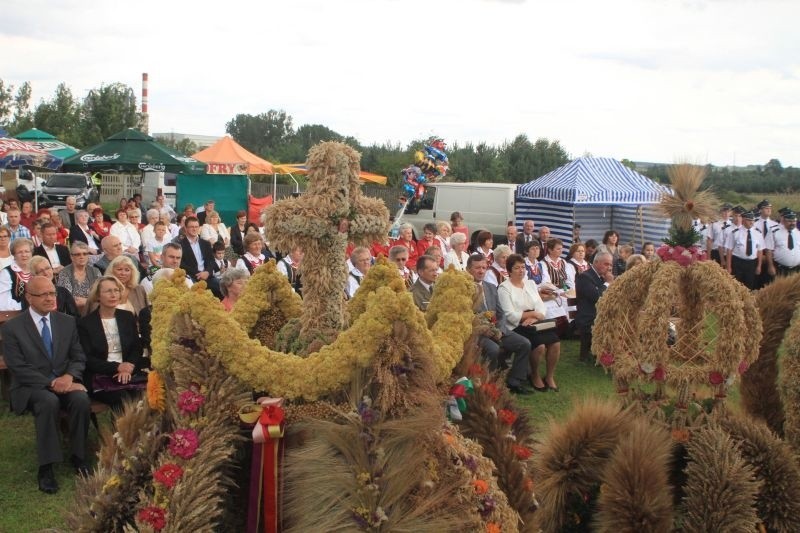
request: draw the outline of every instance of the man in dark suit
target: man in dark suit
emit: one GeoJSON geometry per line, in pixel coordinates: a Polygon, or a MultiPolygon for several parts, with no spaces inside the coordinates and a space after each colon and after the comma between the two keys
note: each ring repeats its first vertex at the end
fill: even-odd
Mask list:
{"type": "Polygon", "coordinates": [[[502,324],[505,314],[499,303],[496,286],[483,281],[488,267],[488,263],[485,257],[479,254],[472,254],[467,261],[467,271],[471,274],[476,285],[477,293],[477,300],[474,308],[476,313],[491,312],[496,320],[497,337],[482,335],[478,341],[484,358],[488,360],[490,369],[494,370],[498,367],[501,348],[508,355],[513,353],[513,361],[506,379],[507,385],[512,392],[519,394],[528,394],[532,391],[526,386],[529,372],[529,356],[531,352],[531,343],[527,338],[514,332],[502,333],[502,324]]]}
{"type": "Polygon", "coordinates": [[[523,224],[523,229],[522,233],[518,234],[516,238],[516,245],[515,249],[517,253],[525,257],[527,253],[527,244],[536,239],[534,231],[535,227],[533,220],[526,220],[523,224]]]}
{"type": "Polygon", "coordinates": [[[57,228],[51,223],[47,223],[42,226],[42,244],[33,248],[33,255],[45,257],[49,260],[55,274],[60,273],[63,268],[71,264],[71,256],[69,250],[66,246],[57,243],[57,228]]]}
{"type": "Polygon", "coordinates": [[[505,236],[497,239],[494,243],[495,246],[502,245],[508,245],[511,249],[511,253],[516,253],[522,255],[522,248],[517,248],[518,236],[518,232],[516,227],[512,221],[507,224],[505,236]]]}
{"type": "Polygon", "coordinates": [[[600,252],[595,255],[591,268],[580,274],[576,278],[576,305],[577,309],[574,321],[576,329],[580,335],[580,352],[579,359],[583,362],[592,362],[591,348],[592,340],[592,329],[596,315],[596,304],[605,290],[613,280],[612,270],[613,262],[613,256],[606,252],[600,252]]]}
{"type": "Polygon", "coordinates": [[[185,238],[179,241],[182,249],[181,267],[194,282],[205,281],[208,287],[218,298],[222,298],[218,280],[212,276],[213,271],[214,257],[212,248],[209,242],[199,237],[200,229],[200,223],[196,217],[190,216],[184,220],[185,238]]]}
{"type": "Polygon", "coordinates": [[[26,297],[30,308],[1,326],[4,358],[11,373],[10,397],[12,410],[19,415],[30,409],[35,417],[37,453],[39,465],[38,478],[39,489],[46,493],[55,493],[59,489],[51,466],[63,460],[58,427],[60,409],[68,411],[69,436],[72,462],[78,473],[87,474],[88,468],[85,462],[87,437],[90,418],[90,401],[85,388],[81,383],[85,368],[86,358],[79,341],[74,318],[54,311],[56,304],[56,291],[52,282],[45,277],[36,276],[31,278],[26,288],[26,297]]]}
{"type": "Polygon", "coordinates": [[[425,255],[421,255],[417,260],[416,268],[418,277],[411,287],[410,291],[415,304],[421,311],[425,312],[432,296],[433,292],[433,286],[438,275],[438,263],[435,258],[425,255]]]}

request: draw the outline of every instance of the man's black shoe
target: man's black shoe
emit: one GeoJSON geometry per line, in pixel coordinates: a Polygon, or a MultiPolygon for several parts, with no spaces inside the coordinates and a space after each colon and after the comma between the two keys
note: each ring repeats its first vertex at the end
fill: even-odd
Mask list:
{"type": "Polygon", "coordinates": [[[38,487],[40,491],[49,494],[55,494],[59,488],[53,472],[52,464],[40,466],[38,472],[38,487]]]}
{"type": "Polygon", "coordinates": [[[82,459],[78,458],[78,457],[74,455],[70,458],[75,469],[76,474],[87,478],[90,474],[90,469],[86,462],[82,459]]]}
{"type": "Polygon", "coordinates": [[[515,394],[522,395],[527,395],[532,394],[533,391],[532,391],[526,387],[522,386],[512,385],[508,385],[509,390],[513,393],[515,394]]]}

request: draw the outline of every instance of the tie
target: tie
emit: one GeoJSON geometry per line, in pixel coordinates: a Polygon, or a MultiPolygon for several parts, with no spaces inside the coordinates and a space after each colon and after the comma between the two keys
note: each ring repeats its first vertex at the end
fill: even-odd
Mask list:
{"type": "Polygon", "coordinates": [[[751,230],[748,229],[747,232],[745,253],[749,259],[752,254],[752,245],[751,230]]]}
{"type": "Polygon", "coordinates": [[[792,232],[790,229],[788,237],[788,248],[789,250],[793,250],[794,246],[794,241],[792,232]]]}
{"type": "Polygon", "coordinates": [[[42,321],[42,338],[49,357],[51,360],[53,357],[53,349],[51,332],[48,323],[47,318],[43,316],[42,321]]]}
{"type": "Polygon", "coordinates": [[[763,223],[763,227],[764,227],[763,231],[763,235],[766,236],[767,234],[767,229],[768,231],[767,223],[768,225],[766,218],[763,223]]]}

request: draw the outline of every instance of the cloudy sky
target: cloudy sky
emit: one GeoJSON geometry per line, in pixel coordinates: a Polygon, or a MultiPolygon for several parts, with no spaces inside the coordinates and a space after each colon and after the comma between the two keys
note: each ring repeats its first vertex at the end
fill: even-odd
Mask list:
{"type": "Polygon", "coordinates": [[[451,142],[486,141],[495,145],[521,134],[558,140],[573,157],[585,154],[659,162],[685,161],[723,165],[761,164],[776,157],[786,166],[800,166],[800,35],[797,28],[800,3],[795,0],[627,0],[586,1],[488,0],[364,0],[182,1],[4,0],[0,20],[0,78],[11,84],[33,83],[33,102],[51,97],[58,82],[65,82],[79,98],[102,83],[123,82],[140,91],[141,72],[149,72],[151,131],[221,135],[236,113],[258,113],[283,108],[297,124],[321,124],[366,143],[390,141],[402,143],[435,134],[451,142]]]}

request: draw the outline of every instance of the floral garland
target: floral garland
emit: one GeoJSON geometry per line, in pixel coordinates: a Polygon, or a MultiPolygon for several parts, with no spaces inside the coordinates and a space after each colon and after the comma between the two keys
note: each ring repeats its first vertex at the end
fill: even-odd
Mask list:
{"type": "MultiPolygon", "coordinates": [[[[460,289],[461,282],[449,284],[446,277],[458,274],[447,273],[441,277],[444,282],[438,298],[451,302],[451,311],[438,313],[436,322],[430,330],[426,326],[410,295],[406,293],[398,296],[391,288],[383,287],[368,297],[367,312],[361,315],[350,328],[342,332],[333,343],[306,358],[269,350],[250,338],[218,304],[208,291],[185,291],[177,296],[172,290],[154,293],[154,302],[162,309],[166,306],[162,298],[171,298],[170,306],[153,322],[161,324],[174,322],[170,317],[181,314],[193,321],[205,332],[204,340],[208,353],[218,356],[230,373],[257,390],[267,390],[273,395],[288,398],[318,399],[322,395],[338,390],[350,381],[353,369],[368,367],[385,343],[391,343],[395,333],[395,325],[401,321],[410,332],[410,338],[419,338],[419,345],[410,349],[421,351],[432,351],[439,381],[446,379],[461,357],[464,343],[469,337],[473,315],[469,299],[460,298],[452,292],[460,289]]],[[[169,362],[169,357],[162,352],[168,349],[167,340],[154,345],[154,366],[161,371],[169,362]]],[[[166,339],[174,338],[169,331],[162,331],[166,339]]],[[[281,276],[275,270],[264,275],[281,276]]]]}
{"type": "Polygon", "coordinates": [[[250,334],[262,313],[273,306],[279,308],[284,318],[288,320],[300,316],[302,299],[280,275],[276,276],[277,270],[275,260],[271,260],[255,269],[241,296],[234,306],[232,312],[233,317],[240,325],[244,331],[250,334]]]}
{"type": "Polygon", "coordinates": [[[601,365],[613,372],[620,393],[625,393],[629,383],[639,379],[657,384],[661,393],[666,384],[681,390],[689,384],[706,384],[714,387],[716,398],[724,398],[726,390],[757,356],[761,333],[761,324],[753,297],[736,281],[713,262],[697,262],[685,268],[672,261],[651,264],[631,271],[610,286],[598,304],[596,323],[604,326],[594,328],[593,348],[601,365]],[[674,345],[667,344],[667,332],[673,308],[677,308],[681,321],[678,326],[678,342],[674,345]],[[718,328],[715,338],[709,342],[703,338],[709,319],[715,320],[718,328]]]}

